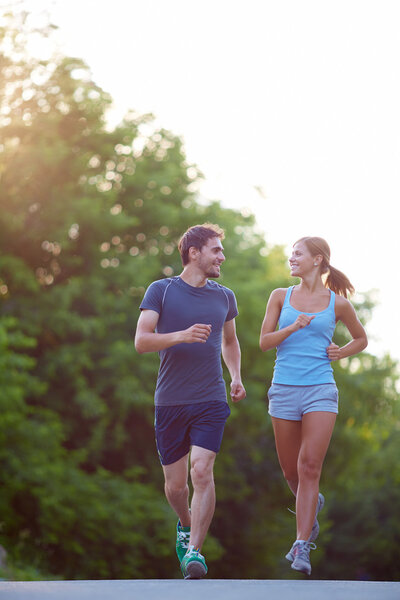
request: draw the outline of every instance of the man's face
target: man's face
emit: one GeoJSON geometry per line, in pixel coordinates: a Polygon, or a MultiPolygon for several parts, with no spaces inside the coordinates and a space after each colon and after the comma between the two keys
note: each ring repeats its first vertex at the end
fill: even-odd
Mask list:
{"type": "Polygon", "coordinates": [[[225,257],[223,253],[223,247],[221,241],[218,237],[210,238],[198,254],[198,266],[204,273],[206,277],[218,278],[220,275],[220,265],[225,261],[225,257]]]}

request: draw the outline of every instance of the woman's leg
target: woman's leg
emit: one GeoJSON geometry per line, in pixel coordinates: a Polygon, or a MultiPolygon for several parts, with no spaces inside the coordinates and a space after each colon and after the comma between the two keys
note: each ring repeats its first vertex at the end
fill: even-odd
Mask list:
{"type": "Polygon", "coordinates": [[[315,517],[319,488],[319,481],[325,456],[328,449],[336,418],[336,413],[318,411],[307,413],[303,416],[301,427],[301,443],[298,455],[297,471],[298,475],[298,484],[296,502],[297,534],[297,539],[308,540],[310,536],[315,517]]]}
{"type": "Polygon", "coordinates": [[[299,453],[301,445],[302,429],[302,422],[271,417],[274,431],[276,449],[280,465],[284,476],[287,482],[289,487],[295,496],[297,495],[298,481],[298,474],[297,470],[299,453]]]}

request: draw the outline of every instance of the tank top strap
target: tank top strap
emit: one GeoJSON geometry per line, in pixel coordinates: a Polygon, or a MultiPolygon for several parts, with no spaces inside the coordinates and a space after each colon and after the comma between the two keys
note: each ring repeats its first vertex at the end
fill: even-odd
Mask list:
{"type": "Polygon", "coordinates": [[[335,291],[334,293],[331,289],[330,292],[331,296],[330,298],[329,309],[331,310],[335,308],[335,291]]]}
{"type": "Polygon", "coordinates": [[[282,307],[282,309],[285,307],[290,306],[290,299],[294,286],[290,286],[287,290],[282,307]]]}

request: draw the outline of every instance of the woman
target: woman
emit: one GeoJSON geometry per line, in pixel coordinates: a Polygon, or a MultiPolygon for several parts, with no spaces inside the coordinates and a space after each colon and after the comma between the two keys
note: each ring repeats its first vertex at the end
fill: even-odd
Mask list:
{"type": "Polygon", "coordinates": [[[286,557],[292,564],[292,569],[311,574],[310,549],[316,548],[314,543],[319,533],[317,515],[324,505],[324,497],[319,492],[319,482],[323,463],[330,441],[338,410],[338,392],[333,376],[331,362],[360,353],[367,345],[366,333],[347,297],[348,292],[354,292],[353,286],[344,274],[330,265],[330,249],[325,240],[318,237],[304,237],[295,243],[289,262],[292,276],[301,278],[300,284],[286,289],[280,288],[273,291],[268,302],[260,336],[260,347],[264,351],[277,347],[277,353],[272,384],[268,392],[269,410],[272,420],[278,457],[285,478],[296,499],[297,538],[286,557]],[[336,323],[341,320],[353,339],[342,348],[331,342],[336,323]]]}

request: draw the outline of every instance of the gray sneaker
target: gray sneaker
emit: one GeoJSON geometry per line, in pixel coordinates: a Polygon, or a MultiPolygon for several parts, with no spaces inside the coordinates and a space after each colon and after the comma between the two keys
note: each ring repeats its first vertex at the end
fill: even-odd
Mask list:
{"type": "Polygon", "coordinates": [[[296,543],[295,541],[291,548],[289,552],[287,553],[285,557],[288,561],[293,562],[294,558],[294,547],[296,543]]]}
{"type": "Polygon", "coordinates": [[[294,559],[292,563],[291,568],[295,570],[300,571],[308,575],[312,574],[311,573],[311,569],[310,558],[309,554],[311,549],[316,549],[316,545],[314,543],[306,541],[296,541],[293,546],[292,551],[293,549],[294,559]]]}
{"type": "MultiPolygon", "coordinates": [[[[317,504],[316,515],[310,536],[307,542],[313,542],[317,539],[319,532],[320,527],[317,518],[318,513],[321,511],[324,505],[325,501],[323,494],[319,493],[318,498],[317,504]]],[[[295,544],[293,544],[292,548],[287,554],[285,558],[289,561],[293,563],[294,557],[293,549],[295,544]]],[[[289,511],[292,512],[294,511],[289,511]]]]}
{"type": "Polygon", "coordinates": [[[316,513],[315,519],[314,522],[310,536],[308,540],[308,542],[313,542],[317,539],[319,532],[320,529],[318,519],[317,521],[317,516],[324,506],[325,500],[324,496],[320,493],[319,492],[318,499],[316,513]]]}

